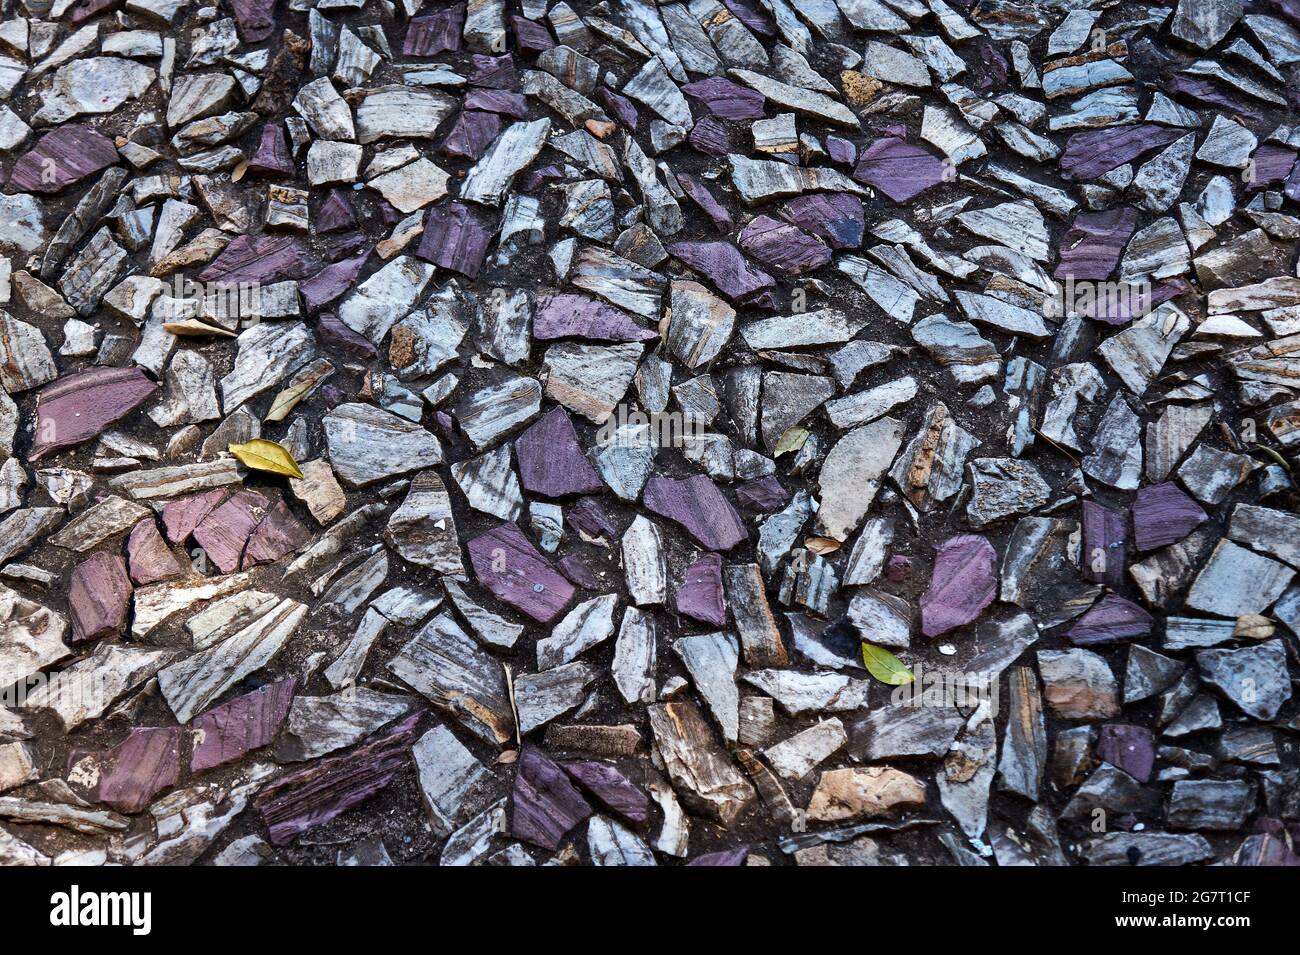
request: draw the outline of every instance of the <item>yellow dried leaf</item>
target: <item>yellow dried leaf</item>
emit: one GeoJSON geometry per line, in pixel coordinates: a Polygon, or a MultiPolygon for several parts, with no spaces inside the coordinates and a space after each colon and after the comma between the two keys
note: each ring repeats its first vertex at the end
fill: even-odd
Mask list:
{"type": "Polygon", "coordinates": [[[806,430],[798,427],[792,427],[782,434],[775,448],[774,457],[779,457],[787,453],[799,451],[811,433],[806,430]]]}
{"type": "Polygon", "coordinates": [[[823,555],[836,552],[840,549],[841,543],[828,538],[815,536],[806,539],[804,544],[807,549],[817,555],[823,555]]]}
{"type": "Polygon", "coordinates": [[[264,439],[254,439],[242,444],[229,444],[228,449],[242,464],[253,469],[300,479],[305,477],[290,452],[278,443],[264,439]]]}
{"type": "Polygon", "coordinates": [[[186,319],[181,321],[163,323],[163,328],[170,333],[177,336],[203,336],[210,335],[228,337],[237,337],[234,332],[193,319],[186,319]]]}

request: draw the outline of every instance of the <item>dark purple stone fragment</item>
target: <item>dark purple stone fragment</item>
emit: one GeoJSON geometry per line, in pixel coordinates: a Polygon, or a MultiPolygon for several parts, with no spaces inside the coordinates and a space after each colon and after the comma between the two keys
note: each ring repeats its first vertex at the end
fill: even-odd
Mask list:
{"type": "Polygon", "coordinates": [[[705,107],[712,116],[722,120],[737,122],[750,121],[763,118],[766,99],[761,93],[721,77],[710,77],[681,86],[681,91],[705,107]]]}
{"type": "Polygon", "coordinates": [[[1150,781],[1155,759],[1154,736],[1151,730],[1145,727],[1129,724],[1105,724],[1100,727],[1096,749],[1096,754],[1098,758],[1126,772],[1140,783],[1146,783],[1150,781]]]}
{"type": "Polygon", "coordinates": [[[598,591],[605,587],[604,582],[590,562],[577,554],[570,553],[558,560],[556,566],[566,578],[579,587],[592,591],[598,591]]]}
{"type": "Polygon", "coordinates": [[[879,189],[896,203],[908,202],[920,193],[941,183],[949,176],[949,165],[942,159],[919,147],[892,136],[885,136],[875,140],[862,152],[853,174],[855,180],[879,189]]]}
{"type": "Polygon", "coordinates": [[[257,491],[245,488],[234,493],[223,503],[208,513],[194,530],[193,535],[210,561],[224,573],[230,573],[239,568],[248,539],[271,505],[270,501],[257,491]]]}
{"type": "Polygon", "coordinates": [[[350,229],[356,226],[357,222],[355,211],[345,192],[337,188],[332,189],[316,215],[314,224],[317,233],[325,233],[350,229]]]}
{"type": "Polygon", "coordinates": [[[365,743],[345,754],[326,758],[270,782],[254,799],[254,807],[261,813],[273,845],[284,845],[302,833],[325,824],[384,789],[400,771],[411,766],[409,751],[418,734],[417,729],[422,713],[416,712],[371,736],[365,743]]]}
{"type": "Polygon", "coordinates": [[[570,417],[562,407],[555,407],[520,434],[515,443],[515,451],[521,483],[525,490],[550,498],[597,492],[603,489],[599,476],[584,454],[570,417]]]}
{"type": "Polygon", "coordinates": [[[981,60],[986,68],[981,75],[980,88],[985,90],[991,86],[1001,88],[1007,85],[1009,73],[1009,65],[1004,55],[987,37],[980,37],[976,44],[981,60]]]}
{"type": "Polygon", "coordinates": [[[722,157],[733,151],[727,129],[720,121],[713,117],[707,116],[697,121],[688,135],[687,140],[690,146],[701,153],[717,157],[722,157]]]}
{"type": "Polygon", "coordinates": [[[1297,151],[1274,143],[1263,143],[1253,155],[1253,174],[1248,183],[1248,189],[1252,191],[1266,187],[1275,183],[1288,180],[1296,163],[1297,151]]]}
{"type": "Polygon", "coordinates": [[[618,342],[648,341],[660,337],[656,331],[639,325],[623,312],[599,300],[583,295],[564,293],[544,293],[539,299],[533,321],[533,335],[538,341],[570,337],[599,341],[618,342]]]}
{"type": "Polygon", "coordinates": [[[684,582],[675,590],[675,602],[678,612],[697,620],[719,627],[725,626],[727,617],[722,578],[722,559],[717,553],[704,553],[686,569],[684,582]]]}
{"type": "Polygon", "coordinates": [[[633,102],[628,98],[606,87],[602,87],[598,94],[602,104],[609,110],[628,131],[636,133],[638,122],[638,112],[633,102]]]}
{"type": "Polygon", "coordinates": [[[601,502],[593,497],[584,497],[574,504],[568,511],[566,519],[574,529],[591,538],[604,537],[611,541],[618,536],[618,531],[601,502]]]}
{"type": "Polygon", "coordinates": [[[472,279],[477,276],[493,234],[465,204],[456,201],[432,207],[426,217],[424,231],[416,256],[443,268],[460,273],[472,279]]]}
{"type": "Polygon", "coordinates": [[[886,578],[895,583],[902,583],[908,580],[913,574],[914,564],[911,558],[905,555],[895,555],[890,557],[886,565],[886,578]]]}
{"type": "Polygon", "coordinates": [[[1126,206],[1099,212],[1082,213],[1076,217],[1061,242],[1059,263],[1054,273],[1057,279],[1072,278],[1079,280],[1105,280],[1111,275],[1119,261],[1120,256],[1137,226],[1138,214],[1136,209],[1126,206]]]}
{"type": "Polygon", "coordinates": [[[474,54],[471,58],[471,69],[468,81],[471,86],[492,89],[514,90],[518,88],[518,80],[513,55],[508,52],[499,56],[493,56],[485,54],[474,54]]]}
{"type": "Polygon", "coordinates": [[[510,801],[510,832],[513,837],[551,851],[555,851],[566,834],[593,814],[593,810],[561,767],[534,746],[525,746],[520,755],[510,801]]]}
{"type": "Polygon", "coordinates": [[[191,771],[196,773],[240,759],[248,753],[268,745],[273,741],[286,717],[294,695],[296,680],[292,677],[269,684],[213,708],[195,718],[191,723],[196,735],[191,761],[191,771]]]}
{"type": "Polygon", "coordinates": [[[69,762],[77,769],[72,778],[95,781],[84,794],[92,801],[103,804],[123,813],[138,813],[145,809],[158,793],[176,784],[180,775],[180,747],[182,732],[180,727],[143,727],[133,729],[128,737],[116,746],[97,752],[74,751],[69,762]]]}
{"type": "Polygon", "coordinates": [[[750,30],[762,37],[770,38],[776,35],[775,27],[770,23],[767,15],[757,7],[743,0],[723,0],[723,5],[750,30]]]}
{"type": "Polygon", "coordinates": [[[1249,124],[1262,122],[1264,118],[1260,111],[1248,104],[1246,100],[1229,92],[1213,81],[1205,77],[1196,75],[1178,74],[1169,81],[1167,88],[1168,92],[1200,107],[1213,106],[1230,115],[1235,115],[1249,124]]]}
{"type": "Polygon", "coordinates": [[[300,283],[299,289],[308,313],[314,313],[339,298],[352,287],[368,260],[370,254],[368,251],[359,255],[332,263],[310,278],[300,283]]]}
{"type": "Polygon", "coordinates": [[[259,144],[247,166],[247,173],[266,176],[293,175],[295,168],[283,130],[279,123],[266,123],[262,129],[259,144]]]}
{"type": "Polygon", "coordinates": [[[826,193],[796,197],[785,204],[780,211],[781,216],[791,223],[820,238],[836,250],[859,248],[862,244],[865,226],[864,208],[860,199],[847,193],[826,193]]]}
{"type": "Polygon", "coordinates": [[[738,849],[722,850],[701,855],[688,862],[687,866],[722,867],[734,867],[743,866],[747,860],[749,848],[739,848],[738,849]]]}
{"type": "Polygon", "coordinates": [[[327,348],[333,349],[359,361],[368,361],[376,359],[379,353],[373,343],[358,334],[338,319],[336,315],[327,313],[318,316],[316,328],[319,340],[327,348]]]}
{"type": "Polygon", "coordinates": [[[283,500],[276,500],[249,537],[242,562],[242,570],[262,563],[270,563],[298,550],[311,539],[311,532],[289,509],[283,500]]]}
{"type": "Polygon", "coordinates": [[[139,368],[96,367],[66,376],[48,385],[38,394],[35,438],[29,458],[33,463],[50,453],[78,445],[96,436],[137,409],[157,390],[158,386],[139,368]]]}
{"type": "Polygon", "coordinates": [[[709,477],[699,474],[680,480],[656,475],[647,482],[643,496],[644,504],[651,512],[680,524],[705,548],[712,551],[725,551],[748,539],[748,535],[738,513],[709,477]]]}
{"type": "Polygon", "coordinates": [[[857,147],[853,142],[837,135],[831,134],[826,137],[825,144],[828,155],[833,163],[851,166],[855,164],[857,157],[857,147]]]}
{"type": "Polygon", "coordinates": [[[182,544],[215,507],[223,501],[227,493],[227,489],[217,488],[174,500],[165,505],[162,512],[163,525],[168,540],[174,545],[182,544]]]}
{"type": "Polygon", "coordinates": [[[529,116],[526,98],[523,94],[502,90],[472,89],[466,95],[462,105],[465,110],[478,110],[506,115],[525,120],[529,116]]]}
{"type": "Polygon", "coordinates": [[[922,632],[929,637],[934,637],[973,622],[993,600],[997,592],[996,552],[987,539],[979,535],[956,535],[939,545],[929,586],[920,599],[922,614],[922,632]]]}
{"type": "Polygon", "coordinates": [[[1071,642],[1078,646],[1088,646],[1113,643],[1142,638],[1150,634],[1153,618],[1142,608],[1133,602],[1114,594],[1107,594],[1083,615],[1067,634],[1071,642]]]}
{"type": "Polygon", "coordinates": [[[828,264],[832,257],[830,249],[818,239],[787,222],[782,222],[761,214],[751,220],[738,236],[738,243],[744,251],[765,265],[792,275],[800,275],[828,264]]]}
{"type": "Polygon", "coordinates": [[[519,16],[511,16],[511,22],[518,46],[522,50],[541,52],[554,47],[555,43],[545,26],[519,16]]]}
{"type": "Polygon", "coordinates": [[[61,126],[45,134],[13,164],[5,191],[14,192],[57,193],[101,172],[106,168],[117,163],[119,157],[113,141],[86,125],[74,124],[61,126]]]}
{"type": "Polygon", "coordinates": [[[1092,501],[1084,501],[1082,505],[1083,557],[1082,575],[1088,580],[1117,589],[1122,586],[1125,578],[1125,549],[1127,541],[1127,520],[1123,513],[1092,501]]]}
{"type": "Polygon", "coordinates": [[[477,161],[481,157],[503,129],[504,122],[497,113],[463,110],[456,117],[440,150],[444,154],[451,157],[477,161]]]}
{"type": "Polygon", "coordinates": [[[736,493],[737,503],[744,508],[765,513],[775,512],[785,506],[791,495],[774,475],[767,475],[738,486],[736,493]]]}
{"type": "Polygon", "coordinates": [[[274,16],[275,0],[231,0],[231,7],[235,17],[240,37],[247,43],[258,43],[270,37],[275,27],[274,16]]]}
{"type": "Polygon", "coordinates": [[[574,586],[551,566],[512,521],[471,539],[467,545],[475,575],[480,583],[497,597],[541,623],[547,623],[558,615],[574,596],[574,586]]]}
{"type": "Polygon", "coordinates": [[[184,568],[163,539],[153,517],[145,517],[133,528],[127,540],[128,559],[131,579],[138,587],[180,575],[184,568]]]}
{"type": "Polygon", "coordinates": [[[121,634],[125,628],[133,588],[127,574],[125,562],[120,556],[102,551],[95,553],[74,568],[71,574],[68,587],[68,597],[72,626],[72,642],[77,643],[121,634]]]}
{"type": "Polygon", "coordinates": [[[692,175],[680,172],[677,177],[683,191],[708,217],[717,231],[728,236],[735,228],[735,224],[729,212],[717,200],[706,186],[692,175]]]}
{"type": "Polygon", "coordinates": [[[1163,147],[1184,135],[1186,131],[1154,124],[1138,124],[1082,132],[1071,135],[1059,160],[1061,174],[1066,180],[1087,181],[1095,179],[1115,168],[1129,162],[1154,149],[1163,147]]]}
{"type": "Polygon", "coordinates": [[[715,241],[711,242],[676,242],[667,250],[690,268],[706,276],[724,296],[734,301],[742,303],[756,299],[766,290],[775,287],[775,280],[749,263],[736,247],[729,242],[715,241]]]}
{"type": "Polygon", "coordinates": [[[1130,293],[1114,295],[1100,294],[1095,296],[1090,307],[1079,308],[1081,314],[1094,320],[1115,326],[1126,325],[1134,319],[1150,312],[1160,305],[1189,291],[1189,286],[1184,280],[1176,278],[1156,285],[1153,289],[1146,290],[1143,286],[1138,286],[1130,293]]]}
{"type": "Polygon", "coordinates": [[[232,240],[211,264],[200,273],[199,279],[205,283],[222,284],[257,283],[270,284],[286,279],[304,277],[310,270],[306,248],[302,239],[285,235],[264,234],[257,236],[241,235],[232,240]]]}
{"type": "Polygon", "coordinates": [[[1133,507],[1134,540],[1139,550],[1148,551],[1178,542],[1209,517],[1194,500],[1186,494],[1172,481],[1139,489],[1133,507]]]}
{"type": "Polygon", "coordinates": [[[562,767],[581,787],[607,809],[638,825],[647,821],[649,817],[650,803],[649,797],[614,766],[604,762],[575,760],[561,763],[562,767]]]}
{"type": "Polygon", "coordinates": [[[430,15],[411,18],[402,48],[403,56],[431,57],[443,52],[455,52],[460,50],[466,7],[464,3],[451,6],[430,15]]]}

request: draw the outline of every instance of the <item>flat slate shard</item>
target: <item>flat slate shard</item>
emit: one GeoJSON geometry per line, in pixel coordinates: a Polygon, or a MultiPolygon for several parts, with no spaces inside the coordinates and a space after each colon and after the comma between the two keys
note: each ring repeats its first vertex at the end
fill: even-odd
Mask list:
{"type": "Polygon", "coordinates": [[[507,523],[470,540],[467,546],[475,576],[481,584],[500,599],[541,623],[547,623],[554,619],[573,597],[575,589],[533,546],[514,523],[507,523]]]}
{"type": "Polygon", "coordinates": [[[596,471],[584,455],[571,420],[563,408],[555,408],[522,432],[515,441],[515,452],[519,467],[520,482],[526,491],[553,498],[601,491],[602,485],[596,471]]]}
{"type": "Polygon", "coordinates": [[[307,612],[306,605],[287,598],[273,605],[242,629],[216,644],[166,667],[158,673],[159,687],[178,721],[186,723],[241,680],[262,668],[282,649],[297,629],[307,612]]]}
{"type": "Polygon", "coordinates": [[[948,180],[951,176],[949,163],[920,147],[908,143],[901,138],[886,136],[875,140],[862,151],[852,176],[857,180],[878,189],[898,204],[907,203],[921,193],[948,180]]]}
{"type": "Polygon", "coordinates": [[[409,751],[415,739],[422,713],[415,713],[375,735],[350,752],[321,760],[273,781],[259,792],[253,803],[266,825],[273,845],[285,845],[305,832],[323,825],[384,789],[400,771],[410,764],[409,751]]]}
{"type": "Polygon", "coordinates": [[[1015,514],[1032,511],[1048,502],[1050,488],[1037,469],[1032,464],[1012,458],[978,458],[968,463],[968,479],[972,490],[966,512],[972,526],[981,527],[1015,514]]]}
{"type": "Polygon", "coordinates": [[[0,680],[7,688],[72,654],[63,639],[67,631],[67,620],[56,611],[28,599],[0,583],[0,622],[3,626],[4,639],[0,641],[0,680]]]}
{"type": "Polygon", "coordinates": [[[125,630],[132,589],[124,561],[118,556],[101,550],[76,566],[71,575],[68,586],[68,601],[71,613],[73,642],[82,642],[120,634],[125,630]]]}
{"type": "Polygon", "coordinates": [[[106,750],[84,754],[74,752],[69,776],[79,782],[85,780],[86,798],[124,813],[137,813],[145,809],[157,794],[177,783],[180,776],[180,743],[182,730],[173,728],[136,728],[119,744],[106,750]]]}
{"type": "Polygon", "coordinates": [[[996,596],[997,580],[994,564],[997,555],[988,540],[978,535],[961,535],[949,539],[938,547],[930,585],[920,599],[923,634],[933,637],[973,622],[996,596]]]}
{"type": "Polygon", "coordinates": [[[838,541],[845,541],[855,531],[870,508],[883,479],[902,443],[902,423],[887,416],[846,433],[830,450],[822,463],[819,479],[821,502],[816,521],[818,532],[838,541]]]}
{"type": "Polygon", "coordinates": [[[1083,615],[1068,633],[1069,640],[1079,646],[1090,646],[1144,638],[1150,635],[1153,621],[1151,615],[1129,600],[1114,594],[1107,594],[1083,615]]]}
{"type": "Polygon", "coordinates": [[[1280,640],[1270,640],[1256,646],[1237,649],[1224,649],[1202,650],[1196,654],[1197,665],[1203,679],[1218,689],[1244,712],[1258,720],[1272,720],[1292,694],[1291,683],[1288,673],[1285,648],[1280,640]]]}
{"type": "Polygon", "coordinates": [[[416,475],[402,504],[389,518],[385,537],[405,560],[441,574],[463,575],[464,571],[450,495],[437,471],[429,470],[416,475]]]}
{"type": "Polygon", "coordinates": [[[416,742],[411,751],[417,770],[420,789],[431,825],[440,836],[448,836],[458,827],[488,807],[499,795],[499,783],[494,775],[473,756],[446,726],[434,726],[416,742]]]}
{"type": "Polygon", "coordinates": [[[646,484],[643,501],[651,512],[671,520],[684,527],[699,544],[709,550],[726,552],[749,537],[735,509],[712,481],[704,475],[695,475],[689,478],[678,480],[656,476],[646,484]]]}
{"type": "Polygon", "coordinates": [[[653,704],[648,709],[651,728],[669,777],[676,791],[688,808],[705,815],[729,829],[754,800],[755,790],[740,774],[717,743],[712,731],[694,704],[688,701],[653,704]]]}
{"type": "Polygon", "coordinates": [[[1134,542],[1140,550],[1147,551],[1171,544],[1185,537],[1208,518],[1207,514],[1171,481],[1162,484],[1146,486],[1138,490],[1133,509],[1134,542]]]}
{"type": "Polygon", "coordinates": [[[539,749],[528,745],[520,754],[509,804],[510,832],[512,836],[551,851],[555,851],[566,834],[593,814],[592,808],[575,786],[569,774],[539,749]]]}
{"type": "Polygon", "coordinates": [[[332,466],[342,481],[351,486],[359,487],[441,463],[443,454],[438,439],[419,425],[370,405],[350,403],[337,406],[324,418],[325,433],[329,446],[332,466]]]}
{"type": "Polygon", "coordinates": [[[1221,540],[1199,571],[1186,597],[1186,604],[1190,608],[1219,616],[1235,618],[1247,614],[1262,614],[1281,595],[1294,576],[1294,571],[1285,565],[1226,540],[1221,540]]]}
{"type": "Polygon", "coordinates": [[[43,336],[38,328],[0,311],[0,385],[8,394],[16,394],[53,381],[58,375],[56,365],[43,336]]]}
{"type": "Polygon", "coordinates": [[[5,191],[15,192],[58,193],[95,175],[120,160],[112,141],[87,125],[71,124],[60,126],[43,135],[32,148],[23,153],[11,167],[5,191]]]}
{"type": "Polygon", "coordinates": [[[208,710],[192,720],[193,744],[189,769],[196,773],[232,762],[271,743],[285,720],[295,691],[296,681],[291,677],[264,686],[208,710]]]}
{"type": "Polygon", "coordinates": [[[536,674],[521,674],[514,681],[515,702],[518,712],[519,733],[524,736],[578,706],[587,697],[587,689],[597,676],[597,670],[582,661],[574,661],[536,674]]]}
{"type": "Polygon", "coordinates": [[[514,736],[514,723],[504,671],[496,660],[481,649],[445,612],[430,621],[388,661],[388,669],[398,678],[460,721],[471,732],[490,744],[503,745],[514,736]]]}
{"type": "Polygon", "coordinates": [[[562,343],[549,347],[543,359],[546,376],[545,388],[547,396],[599,425],[608,418],[631,384],[644,348],[640,343],[603,346],[562,343]]]}

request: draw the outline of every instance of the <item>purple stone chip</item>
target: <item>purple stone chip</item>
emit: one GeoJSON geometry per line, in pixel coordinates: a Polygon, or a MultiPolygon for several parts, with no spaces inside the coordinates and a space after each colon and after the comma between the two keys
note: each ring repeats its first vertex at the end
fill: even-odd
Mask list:
{"type": "Polygon", "coordinates": [[[1132,509],[1135,543],[1139,550],[1146,551],[1153,550],[1179,541],[1207,519],[1205,511],[1172,481],[1139,489],[1132,509]]]}
{"type": "Polygon", "coordinates": [[[475,574],[480,584],[502,600],[541,623],[546,623],[555,618],[571,600],[575,592],[574,586],[551,565],[533,546],[514,523],[507,523],[470,540],[467,546],[475,574]]]}
{"type": "Polygon", "coordinates": [[[294,695],[296,680],[292,677],[261,687],[202,713],[191,722],[196,738],[191,759],[191,771],[196,773],[238,760],[248,753],[268,745],[273,741],[286,717],[294,695]]]}
{"type": "Polygon", "coordinates": [[[43,389],[38,395],[35,439],[28,459],[34,462],[52,452],[72,447],[93,438],[140,407],[159,387],[138,368],[97,367],[62,378],[43,389]]]}
{"type": "Polygon", "coordinates": [[[562,407],[556,407],[530,426],[516,439],[515,448],[520,480],[525,490],[550,498],[597,492],[604,488],[601,480],[584,453],[569,415],[562,407]]]}
{"type": "Polygon", "coordinates": [[[675,591],[675,602],[678,612],[695,619],[719,627],[725,626],[727,617],[722,577],[722,559],[717,553],[704,553],[686,568],[684,581],[675,591]]]}
{"type": "Polygon", "coordinates": [[[920,599],[922,614],[922,632],[930,638],[971,623],[993,600],[997,592],[996,552],[987,539],[979,535],[957,535],[939,545],[929,586],[920,599]]]}
{"type": "Polygon", "coordinates": [[[671,520],[683,526],[700,545],[711,551],[727,551],[749,538],[739,515],[710,478],[698,474],[681,480],[658,476],[652,477],[645,486],[643,497],[645,506],[653,513],[671,520]]]}
{"type": "Polygon", "coordinates": [[[1115,594],[1107,594],[1083,615],[1067,634],[1071,642],[1078,646],[1089,646],[1114,643],[1147,637],[1150,633],[1153,621],[1152,616],[1135,603],[1115,594]]]}
{"type": "Polygon", "coordinates": [[[593,810],[562,768],[534,746],[525,746],[519,756],[514,784],[509,802],[510,832],[513,837],[550,851],[555,851],[566,834],[593,814],[593,810]]]}

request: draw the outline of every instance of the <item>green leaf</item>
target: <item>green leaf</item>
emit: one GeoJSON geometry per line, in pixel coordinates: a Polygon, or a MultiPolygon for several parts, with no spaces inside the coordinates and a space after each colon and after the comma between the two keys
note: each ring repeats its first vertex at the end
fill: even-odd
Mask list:
{"type": "Polygon", "coordinates": [[[886,685],[898,686],[913,683],[915,679],[913,672],[886,649],[864,642],[862,646],[864,665],[873,677],[886,685]]]}
{"type": "Polygon", "coordinates": [[[229,444],[228,449],[242,464],[253,469],[300,479],[305,477],[290,452],[278,443],[263,439],[254,439],[242,444],[229,444]]]}

